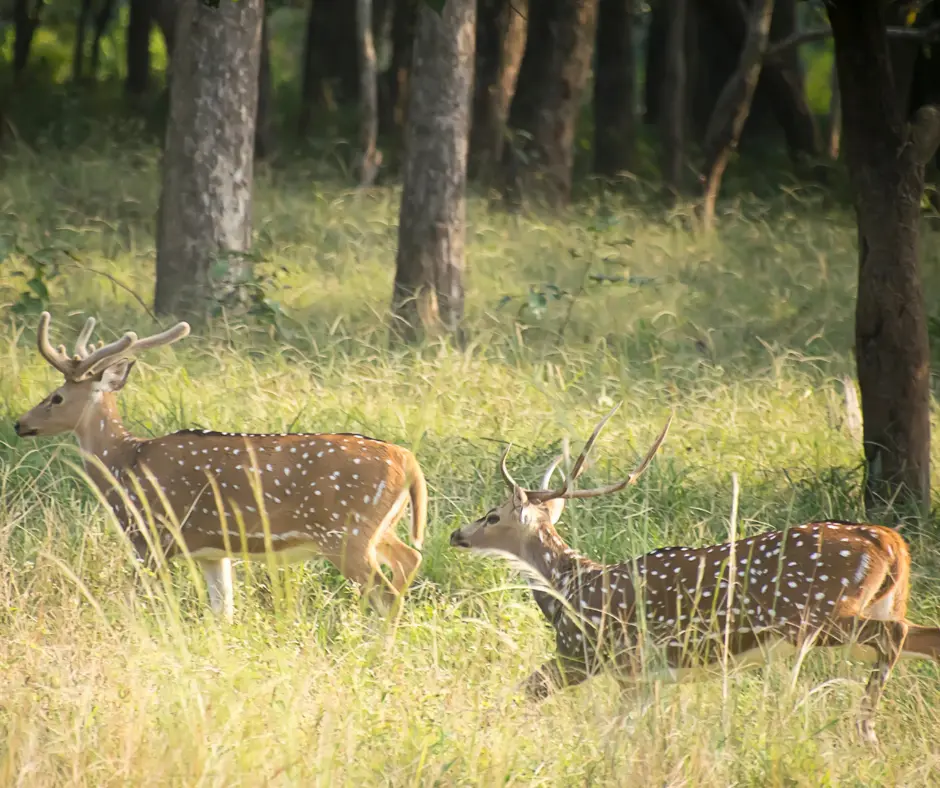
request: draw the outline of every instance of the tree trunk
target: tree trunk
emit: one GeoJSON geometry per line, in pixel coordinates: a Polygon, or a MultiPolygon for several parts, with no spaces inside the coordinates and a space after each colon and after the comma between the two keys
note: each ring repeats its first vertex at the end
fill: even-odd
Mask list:
{"type": "Polygon", "coordinates": [[[85,52],[85,36],[89,17],[91,14],[91,0],[81,0],[80,10],[76,23],[75,41],[73,53],[72,76],[72,80],[77,83],[82,81],[85,52]]]}
{"type": "Polygon", "coordinates": [[[636,139],[635,130],[635,60],[633,41],[634,0],[600,0],[597,36],[597,52],[594,82],[594,119],[595,123],[594,154],[594,172],[600,175],[611,177],[632,167],[636,139]]]}
{"type": "Polygon", "coordinates": [[[114,5],[114,0],[104,0],[103,4],[95,18],[94,35],[92,47],[90,67],[92,80],[97,80],[99,70],[100,58],[100,48],[101,40],[113,15],[114,5]]]}
{"type": "Polygon", "coordinates": [[[417,4],[410,0],[385,0],[394,5],[391,34],[392,49],[390,67],[384,72],[381,82],[380,124],[388,133],[404,127],[408,93],[408,82],[414,42],[417,4]]]}
{"type": "Polygon", "coordinates": [[[723,175],[731,156],[732,151],[736,148],[746,121],[760,74],[769,36],[774,7],[774,0],[752,0],[747,34],[737,70],[731,77],[722,92],[711,116],[703,145],[704,163],[704,196],[702,210],[702,223],[706,230],[711,229],[714,222],[715,206],[723,175]]]}
{"type": "Polygon", "coordinates": [[[685,156],[685,118],[687,73],[686,68],[686,25],[689,0],[667,0],[668,29],[665,55],[663,93],[660,100],[662,108],[663,178],[665,191],[675,198],[683,192],[683,176],[685,156]]]}
{"type": "MultiPolygon", "coordinates": [[[[766,80],[767,89],[772,99],[771,104],[785,137],[788,148],[795,158],[816,156],[820,149],[820,135],[813,115],[807,103],[801,74],[787,66],[787,57],[770,58],[764,65],[762,77],[766,80]]],[[[742,48],[747,34],[748,16],[740,0],[710,0],[709,4],[738,49],[742,48]]]]}
{"type": "Polygon", "coordinates": [[[397,260],[392,305],[397,333],[406,341],[443,331],[461,341],[464,295],[465,194],[471,93],[473,78],[476,0],[447,0],[440,15],[425,4],[419,6],[411,76],[397,260]]]}
{"type": "Polygon", "coordinates": [[[317,0],[309,0],[309,5],[303,51],[303,63],[301,79],[301,93],[298,120],[298,131],[301,136],[306,136],[309,131],[314,108],[317,100],[316,94],[319,87],[319,79],[317,66],[316,41],[317,16],[315,12],[317,0]]]}
{"type": "Polygon", "coordinates": [[[470,142],[470,173],[481,176],[486,181],[490,180],[502,155],[506,132],[506,124],[526,43],[528,0],[480,0],[477,21],[476,56],[473,109],[470,142]]]}
{"type": "Polygon", "coordinates": [[[575,129],[581,110],[583,93],[591,68],[597,22],[598,0],[541,0],[530,4],[526,52],[521,63],[517,90],[510,113],[509,126],[516,132],[523,132],[530,140],[517,133],[513,135],[513,143],[504,155],[504,168],[509,178],[507,197],[517,203],[525,193],[540,194],[551,207],[561,207],[570,200],[574,158],[575,129]]]}
{"type": "Polygon", "coordinates": [[[360,87],[360,141],[359,182],[361,186],[368,187],[374,184],[382,157],[377,148],[378,119],[377,64],[372,25],[372,0],[357,0],[357,40],[359,55],[360,87]]]}
{"type": "Polygon", "coordinates": [[[224,1],[217,9],[207,7],[199,0],[179,0],[170,100],[157,231],[157,263],[155,310],[162,314],[175,314],[201,323],[212,307],[213,282],[219,275],[230,282],[244,275],[243,254],[251,247],[251,219],[253,152],[258,87],[263,0],[224,1]]]}
{"type": "Polygon", "coordinates": [[[920,204],[924,185],[924,166],[936,152],[940,136],[940,108],[929,104],[920,108],[910,124],[900,110],[890,63],[883,0],[834,0],[827,8],[833,35],[843,114],[843,146],[853,188],[858,227],[859,277],[856,317],[856,357],[864,422],[864,447],[867,470],[865,501],[870,510],[878,510],[898,493],[927,511],[930,501],[929,347],[919,265],[920,204]]]}
{"type": "Polygon", "coordinates": [[[255,144],[254,155],[256,160],[264,159],[271,155],[275,142],[273,88],[273,83],[270,60],[270,37],[268,21],[266,14],[262,21],[261,44],[258,83],[257,113],[255,129],[255,144]]]}
{"type": "Polygon", "coordinates": [[[129,16],[126,37],[126,54],[127,74],[125,84],[126,94],[139,96],[145,94],[149,88],[150,72],[150,34],[152,22],[151,9],[151,0],[129,0],[129,16]]]}
{"type": "Polygon", "coordinates": [[[837,69],[834,62],[830,80],[831,94],[828,121],[827,153],[830,159],[838,161],[840,150],[842,126],[842,120],[841,103],[837,69]]]}
{"type": "Polygon", "coordinates": [[[15,33],[13,67],[14,79],[18,79],[27,64],[35,32],[40,23],[40,16],[43,5],[43,0],[37,0],[33,3],[28,0],[15,0],[13,13],[15,33]]]}

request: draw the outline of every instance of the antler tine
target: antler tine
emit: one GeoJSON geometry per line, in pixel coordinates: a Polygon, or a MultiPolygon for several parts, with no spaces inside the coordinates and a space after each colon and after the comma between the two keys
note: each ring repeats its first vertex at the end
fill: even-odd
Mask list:
{"type": "Polygon", "coordinates": [[[553,461],[546,470],[540,484],[541,489],[547,489],[552,476],[564,458],[564,454],[559,454],[553,461]]]}
{"type": "Polygon", "coordinates": [[[95,318],[90,316],[87,319],[84,326],[77,339],[75,344],[74,353],[79,359],[83,359],[87,357],[90,351],[87,345],[96,324],[95,318]]]}
{"type": "Polygon", "coordinates": [[[616,404],[611,410],[598,424],[585,444],[576,461],[569,476],[565,480],[561,488],[554,490],[527,491],[531,500],[544,501],[562,497],[569,498],[569,486],[576,480],[583,470],[588,455],[602,429],[623,403],[616,404]]]}
{"type": "Polygon", "coordinates": [[[642,461],[627,478],[619,482],[599,488],[588,490],[580,490],[568,492],[563,496],[567,499],[580,499],[601,496],[620,491],[635,481],[647,468],[666,437],[672,420],[671,414],[664,427],[642,461]]]}
{"type": "Polygon", "coordinates": [[[51,318],[50,312],[44,311],[40,316],[37,332],[37,344],[39,352],[48,363],[64,375],[68,376],[70,373],[70,367],[68,357],[64,352],[64,348],[57,349],[53,347],[49,340],[49,329],[51,318]]]}
{"type": "Polygon", "coordinates": [[[506,447],[501,457],[500,468],[501,474],[504,480],[511,490],[519,486],[515,481],[509,472],[506,464],[506,460],[512,447],[511,441],[506,447]]]}
{"type": "Polygon", "coordinates": [[[90,377],[96,375],[109,365],[115,361],[117,357],[127,357],[158,346],[174,342],[188,335],[191,327],[185,322],[181,322],[171,328],[159,333],[139,340],[134,332],[128,332],[117,341],[100,347],[80,363],[79,369],[76,374],[81,377],[90,377]]]}

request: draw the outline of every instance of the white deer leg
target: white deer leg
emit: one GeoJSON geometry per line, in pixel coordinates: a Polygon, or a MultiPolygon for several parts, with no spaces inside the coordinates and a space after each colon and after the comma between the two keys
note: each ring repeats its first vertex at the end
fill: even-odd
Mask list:
{"type": "Polygon", "coordinates": [[[231,622],[234,616],[234,599],[231,558],[226,557],[218,560],[201,562],[209,596],[210,606],[214,614],[223,615],[226,621],[231,622]]]}

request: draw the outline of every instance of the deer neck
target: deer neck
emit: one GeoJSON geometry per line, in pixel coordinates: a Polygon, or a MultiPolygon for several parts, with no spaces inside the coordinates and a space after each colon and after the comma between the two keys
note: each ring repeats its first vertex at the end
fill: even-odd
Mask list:
{"type": "Polygon", "coordinates": [[[594,562],[581,555],[565,543],[552,526],[546,525],[541,528],[529,539],[524,551],[523,560],[544,578],[542,583],[529,580],[536,601],[546,618],[553,621],[557,612],[560,608],[558,597],[566,598],[580,570],[595,566],[594,562]]]}
{"type": "Polygon", "coordinates": [[[119,414],[115,394],[106,391],[95,404],[87,408],[75,430],[83,458],[85,469],[101,486],[102,473],[92,458],[97,458],[113,475],[118,476],[123,468],[130,464],[136,455],[140,441],[129,433],[124,426],[119,414]]]}

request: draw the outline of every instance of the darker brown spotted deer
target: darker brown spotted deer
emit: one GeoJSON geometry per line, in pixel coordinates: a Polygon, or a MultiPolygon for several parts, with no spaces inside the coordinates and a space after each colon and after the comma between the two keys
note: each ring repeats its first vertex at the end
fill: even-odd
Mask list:
{"type": "Polygon", "coordinates": [[[65,377],[65,382],[15,424],[18,436],[47,436],[71,431],[76,434],[88,473],[143,559],[158,550],[169,558],[186,552],[202,565],[213,611],[233,616],[232,556],[259,560],[272,553],[281,562],[297,561],[320,555],[329,559],[344,575],[361,586],[380,607],[400,596],[420,566],[427,507],[426,481],[414,455],[407,449],[357,434],[250,434],[187,430],[147,440],[131,436],[120,421],[115,394],[123,388],[138,353],[182,339],[191,330],[186,322],[143,340],[130,331],[110,344],[87,345],[96,321],[90,317],[79,335],[72,357],[48,342],[49,313],[41,314],[37,345],[42,356],[65,377]],[[413,549],[395,536],[394,529],[410,501],[413,549]],[[159,528],[155,544],[141,512],[150,509],[159,528]],[[391,580],[381,573],[381,563],[391,568],[391,580]]]}
{"type": "Polygon", "coordinates": [[[507,448],[501,463],[502,476],[511,490],[510,499],[478,520],[451,533],[451,545],[476,551],[506,554],[521,560],[536,577],[532,587],[537,603],[555,630],[558,656],[528,678],[527,691],[533,698],[543,698],[557,686],[581,683],[604,665],[615,668],[622,682],[639,679],[653,654],[665,662],[665,670],[655,675],[678,681],[720,664],[742,666],[763,664],[772,653],[798,651],[815,646],[848,646],[855,657],[875,662],[856,727],[864,739],[874,743],[873,715],[888,676],[900,656],[940,659],[940,629],[914,625],[905,620],[909,591],[909,552],[905,541],[896,531],[882,526],[836,522],[814,522],[707,547],[665,547],[623,563],[603,565],[578,554],[554,530],[566,500],[611,494],[634,482],[651,461],[667,433],[669,422],[635,471],[622,481],[595,490],[571,490],[597,437],[616,407],[595,429],[561,488],[547,489],[558,460],[554,461],[537,491],[520,488],[506,469],[507,448]]]}

